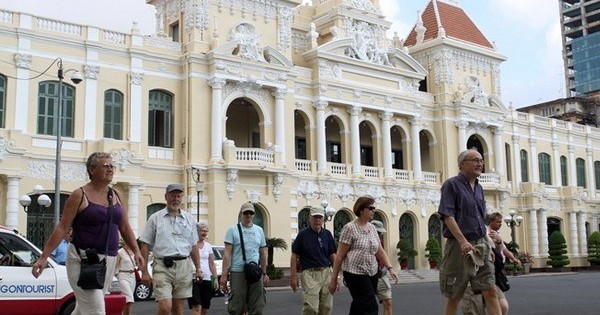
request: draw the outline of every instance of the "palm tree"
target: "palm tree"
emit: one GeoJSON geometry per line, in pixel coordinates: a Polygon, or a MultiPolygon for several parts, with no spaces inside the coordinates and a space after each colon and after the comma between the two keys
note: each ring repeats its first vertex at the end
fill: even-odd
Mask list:
{"type": "Polygon", "coordinates": [[[267,238],[266,241],[266,245],[268,249],[268,261],[267,266],[269,266],[273,265],[274,249],[276,248],[284,250],[287,250],[287,244],[285,240],[280,238],[267,238]]]}

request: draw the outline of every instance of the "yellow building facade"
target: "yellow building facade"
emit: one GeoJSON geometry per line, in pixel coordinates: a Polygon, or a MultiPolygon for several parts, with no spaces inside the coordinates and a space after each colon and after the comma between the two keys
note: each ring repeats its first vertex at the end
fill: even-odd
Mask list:
{"type": "MultiPolygon", "coordinates": [[[[536,258],[536,267],[545,267],[549,233],[559,229],[566,237],[572,266],[587,265],[586,238],[593,231],[598,231],[600,172],[600,129],[518,112],[501,102],[500,65],[506,58],[491,45],[453,35],[453,25],[436,24],[434,31],[427,16],[464,12],[456,4],[432,0],[406,40],[384,37],[390,26],[376,2],[325,0],[302,6],[299,1],[249,1],[149,0],[157,9],[156,35],[143,36],[134,28],[127,34],[0,9],[0,87],[1,91],[0,166],[0,224],[23,231],[31,239],[44,239],[52,227],[52,209],[39,212],[33,187],[40,184],[54,203],[58,90],[57,62],[64,67],[60,185],[62,202],[74,190],[86,182],[85,160],[93,151],[111,152],[117,168],[113,185],[122,191],[132,228],[140,235],[148,216],[164,206],[164,189],[171,181],[186,184],[187,210],[211,225],[210,242],[220,244],[229,225],[236,223],[240,204],[250,200],[257,205],[256,223],[263,227],[267,237],[279,237],[290,243],[301,228],[307,226],[308,206],[326,204],[333,215],[327,226],[337,236],[343,225],[354,218],[351,208],[357,197],[368,194],[377,199],[376,217],[386,224],[385,244],[391,257],[395,257],[395,245],[400,238],[409,240],[420,254],[410,263],[413,269],[429,268],[424,250],[428,237],[440,237],[441,223],[435,218],[443,181],[458,173],[457,153],[475,146],[485,158],[485,172],[480,178],[486,194],[488,212],[499,211],[506,215],[512,210],[525,219],[514,231],[517,244],[536,258]],[[34,201],[25,214],[18,202],[21,195],[30,195],[34,201]],[[68,78],[78,70],[84,80],[74,85],[68,78]]],[[[275,251],[275,265],[289,267],[289,252],[275,251]]],[[[510,230],[505,226],[502,232],[508,242],[510,230]]]]}

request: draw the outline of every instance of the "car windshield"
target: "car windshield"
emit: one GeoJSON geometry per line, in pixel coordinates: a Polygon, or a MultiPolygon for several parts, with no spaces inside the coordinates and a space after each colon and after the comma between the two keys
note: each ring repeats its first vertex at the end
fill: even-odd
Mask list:
{"type": "Polygon", "coordinates": [[[224,249],[223,247],[213,247],[214,259],[217,260],[221,260],[223,259],[224,249]]]}
{"type": "Polygon", "coordinates": [[[38,256],[37,252],[33,251],[31,247],[25,242],[14,235],[4,234],[0,234],[0,265],[7,266],[30,266],[37,260],[38,256]]]}

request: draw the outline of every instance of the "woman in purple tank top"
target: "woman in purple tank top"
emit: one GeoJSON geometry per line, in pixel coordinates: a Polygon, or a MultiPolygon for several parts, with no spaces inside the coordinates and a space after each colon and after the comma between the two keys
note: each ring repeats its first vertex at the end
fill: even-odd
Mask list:
{"type": "Polygon", "coordinates": [[[89,156],[86,163],[86,167],[90,180],[87,184],[73,191],[65,203],[61,220],[54,230],[45,244],[43,252],[33,266],[32,273],[36,279],[42,273],[47,263],[47,259],[53,251],[59,244],[71,227],[73,228],[73,239],[69,247],[66,264],[68,277],[76,299],[76,306],[73,314],[105,314],[104,296],[111,282],[114,271],[119,239],[119,232],[133,253],[135,261],[138,266],[145,264],[136,241],[135,236],[127,219],[127,213],[121,199],[121,193],[109,187],[112,182],[115,168],[109,153],[97,152],[89,156]],[[79,252],[83,254],[85,249],[95,248],[101,259],[106,258],[106,270],[104,290],[85,290],[76,285],[79,276],[81,259],[79,252]],[[109,206],[112,206],[112,223],[110,218],[109,206]]]}

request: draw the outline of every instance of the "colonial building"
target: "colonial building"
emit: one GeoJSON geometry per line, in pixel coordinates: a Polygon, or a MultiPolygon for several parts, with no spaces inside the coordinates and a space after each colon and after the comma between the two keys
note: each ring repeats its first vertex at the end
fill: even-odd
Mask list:
{"type": "MultiPolygon", "coordinates": [[[[515,111],[501,102],[500,64],[506,60],[454,1],[430,0],[405,40],[385,38],[390,25],[375,0],[321,0],[309,5],[287,0],[261,1],[148,0],[157,9],[156,35],[142,36],[134,26],[129,34],[0,10],[0,175],[0,224],[26,232],[30,239],[42,239],[52,227],[52,211],[37,207],[33,186],[40,184],[53,202],[59,200],[55,194],[57,124],[61,126],[60,208],[71,191],[87,182],[84,161],[92,151],[111,152],[118,167],[113,185],[123,192],[130,222],[137,233],[143,231],[147,217],[164,206],[164,188],[173,181],[186,184],[187,210],[210,223],[212,243],[222,243],[227,226],[236,222],[241,203],[250,200],[257,205],[256,223],[263,227],[268,237],[278,237],[290,242],[307,223],[308,206],[326,204],[336,212],[326,226],[337,234],[343,225],[353,219],[352,206],[358,196],[369,194],[377,200],[377,216],[388,228],[385,241],[390,257],[395,257],[395,243],[401,238],[410,241],[420,254],[409,263],[414,268],[428,268],[424,247],[429,237],[440,238],[441,222],[435,217],[442,181],[458,173],[457,155],[466,148],[478,148],[485,160],[485,172],[480,178],[486,194],[488,210],[508,214],[512,209],[525,220],[515,231],[516,242],[536,258],[536,267],[545,265],[549,233],[560,229],[567,239],[572,266],[586,265],[586,240],[589,233],[598,229],[600,173],[600,129],[515,111]],[[17,202],[22,194],[33,196],[26,214],[17,202]],[[78,86],[68,80],[76,70],[84,75],[78,86]],[[64,71],[64,83],[56,76],[57,62],[64,71]],[[58,97],[63,100],[60,125],[57,111],[58,97]]],[[[289,252],[275,252],[275,264],[280,267],[289,266],[289,252]]],[[[510,241],[506,226],[503,232],[510,241]]]]}

